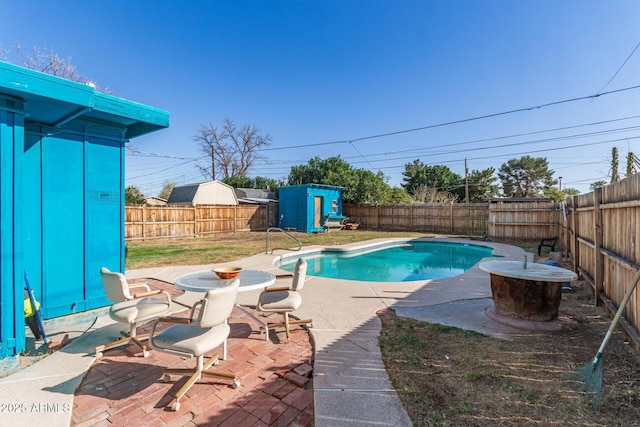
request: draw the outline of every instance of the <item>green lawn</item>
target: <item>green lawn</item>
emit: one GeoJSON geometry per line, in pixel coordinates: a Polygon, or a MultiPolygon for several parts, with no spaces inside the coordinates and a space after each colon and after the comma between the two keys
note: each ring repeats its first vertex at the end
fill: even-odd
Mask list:
{"type": "MultiPolygon", "coordinates": [[[[228,262],[248,257],[260,253],[264,253],[266,249],[266,232],[237,232],[217,234],[211,237],[182,239],[164,240],[132,241],[127,243],[128,253],[126,264],[126,269],[131,269],[175,265],[192,265],[228,262]]],[[[411,232],[391,232],[356,230],[352,231],[344,230],[338,232],[311,234],[291,232],[304,246],[315,245],[337,245],[379,238],[426,237],[434,237],[435,234],[411,232]]],[[[298,246],[295,242],[282,233],[270,233],[269,251],[275,247],[282,247],[289,248],[298,246]]]]}

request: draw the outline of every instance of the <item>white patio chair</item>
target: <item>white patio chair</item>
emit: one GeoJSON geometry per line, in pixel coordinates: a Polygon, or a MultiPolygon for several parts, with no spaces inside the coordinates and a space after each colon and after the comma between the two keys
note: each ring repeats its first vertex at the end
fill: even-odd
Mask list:
{"type": "Polygon", "coordinates": [[[307,266],[307,261],[303,258],[299,258],[296,264],[291,285],[290,287],[274,287],[265,289],[259,296],[259,301],[256,307],[258,311],[268,313],[282,313],[284,317],[284,322],[273,322],[264,324],[265,332],[265,339],[269,340],[269,329],[284,326],[287,339],[290,337],[290,325],[299,324],[312,324],[312,319],[296,320],[289,320],[289,314],[297,309],[302,304],[302,297],[298,291],[303,288],[306,276],[307,266]]]}
{"type": "Polygon", "coordinates": [[[205,364],[204,355],[223,344],[223,360],[226,360],[227,346],[227,339],[230,333],[230,328],[227,321],[234,308],[240,281],[236,279],[223,288],[209,290],[203,299],[199,301],[192,307],[189,318],[175,317],[161,317],[154,322],[152,327],[150,343],[151,349],[188,358],[196,357],[196,366],[192,368],[169,368],[164,370],[163,375],[164,382],[168,382],[172,375],[191,376],[175,395],[175,400],[171,407],[172,411],[180,408],[180,400],[184,395],[195,383],[203,377],[213,377],[233,380],[232,387],[237,388],[240,384],[239,378],[231,372],[208,369],[213,365],[218,363],[219,355],[215,354],[205,364]],[[157,325],[163,322],[172,323],[170,327],[156,335],[154,333],[157,325]]]}
{"type": "Polygon", "coordinates": [[[143,350],[143,357],[148,357],[148,351],[140,341],[148,338],[149,334],[137,334],[137,326],[172,312],[172,303],[170,294],[166,291],[160,290],[152,291],[146,283],[140,283],[128,284],[124,275],[118,272],[112,272],[104,267],[100,269],[102,282],[107,299],[115,303],[110,307],[109,315],[115,321],[129,324],[129,332],[121,332],[122,337],[108,344],[96,346],[96,358],[100,358],[105,350],[125,345],[131,342],[143,350]],[[134,293],[130,292],[135,288],[143,288],[145,292],[134,293]]]}

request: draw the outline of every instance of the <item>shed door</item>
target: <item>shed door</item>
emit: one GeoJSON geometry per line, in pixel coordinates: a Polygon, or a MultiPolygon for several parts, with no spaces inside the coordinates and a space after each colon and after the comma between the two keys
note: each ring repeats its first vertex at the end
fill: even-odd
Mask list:
{"type": "Polygon", "coordinates": [[[315,196],[314,199],[314,228],[322,228],[322,201],[323,197],[319,196],[315,196]]]}

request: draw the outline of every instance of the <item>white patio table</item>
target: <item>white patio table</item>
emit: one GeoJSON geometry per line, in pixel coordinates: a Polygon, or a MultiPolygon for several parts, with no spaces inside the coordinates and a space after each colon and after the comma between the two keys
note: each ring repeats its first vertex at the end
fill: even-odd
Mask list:
{"type": "MultiPolygon", "coordinates": [[[[194,292],[201,292],[205,293],[209,290],[226,286],[231,282],[231,279],[220,279],[212,270],[204,270],[182,275],[176,278],[174,284],[179,289],[194,292]]],[[[263,289],[274,284],[276,280],[275,275],[264,271],[247,269],[248,270],[242,270],[238,276],[240,280],[240,284],[238,292],[243,292],[263,289]]]]}
{"type": "MultiPolygon", "coordinates": [[[[195,293],[205,293],[209,290],[226,286],[234,279],[221,279],[211,270],[203,270],[182,275],[176,278],[174,284],[176,288],[195,293]]],[[[238,292],[244,292],[263,289],[274,284],[276,280],[276,276],[270,273],[258,270],[247,269],[241,271],[237,277],[240,281],[238,292]]],[[[264,322],[258,318],[250,311],[246,309],[241,305],[236,302],[236,307],[255,320],[263,326],[264,322]]],[[[179,303],[181,305],[186,306],[185,304],[179,303]]]]}

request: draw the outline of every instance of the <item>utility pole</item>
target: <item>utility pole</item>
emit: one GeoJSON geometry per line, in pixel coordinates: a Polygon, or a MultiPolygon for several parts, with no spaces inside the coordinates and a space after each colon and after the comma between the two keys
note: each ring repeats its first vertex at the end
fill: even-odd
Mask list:
{"type": "Polygon", "coordinates": [[[562,191],[562,176],[558,177],[559,181],[559,190],[562,191]]]}

